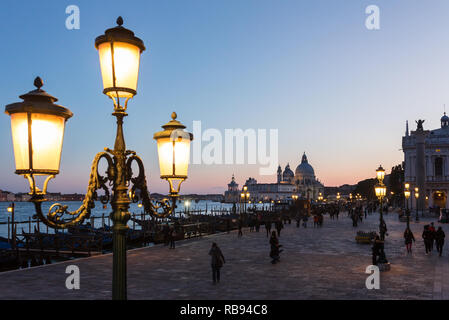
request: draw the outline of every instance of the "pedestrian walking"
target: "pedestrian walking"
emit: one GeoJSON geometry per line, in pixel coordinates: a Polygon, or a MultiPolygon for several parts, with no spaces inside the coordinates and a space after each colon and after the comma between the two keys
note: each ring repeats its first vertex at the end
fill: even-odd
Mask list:
{"type": "Polygon", "coordinates": [[[282,220],[279,219],[276,223],[275,225],[278,235],[279,238],[280,236],[281,231],[283,228],[283,224],[282,220]]]}
{"type": "Polygon", "coordinates": [[[442,254],[445,238],[445,234],[441,226],[439,226],[437,232],[436,230],[435,237],[436,247],[440,257],[442,256],[442,254]]]}
{"type": "Polygon", "coordinates": [[[422,237],[424,241],[426,253],[426,255],[430,253],[431,253],[431,245],[433,240],[432,239],[433,235],[432,235],[430,230],[429,229],[429,225],[425,225],[424,228],[424,230],[422,234],[422,237]]]}
{"type": "Polygon", "coordinates": [[[380,238],[383,242],[385,239],[385,235],[389,235],[387,233],[387,228],[386,224],[384,220],[382,220],[380,226],[380,238]]]}
{"type": "Polygon", "coordinates": [[[376,235],[373,243],[372,250],[372,265],[377,265],[378,261],[378,258],[380,255],[381,248],[382,242],[379,236],[380,235],[376,235]]]}
{"type": "Polygon", "coordinates": [[[225,263],[225,259],[222,253],[222,252],[216,243],[214,242],[209,252],[209,255],[211,255],[211,260],[212,274],[213,284],[219,283],[220,281],[220,270],[224,263],[225,263]]]}
{"type": "Polygon", "coordinates": [[[243,223],[242,219],[239,219],[238,224],[238,238],[242,237],[243,233],[242,234],[243,223]]]}
{"type": "Polygon", "coordinates": [[[405,246],[406,244],[407,253],[412,253],[412,242],[415,242],[415,239],[413,234],[410,228],[406,228],[405,233],[404,231],[405,246]]]}
{"type": "Polygon", "coordinates": [[[307,224],[308,218],[306,214],[303,218],[303,227],[306,228],[307,228],[307,224]]]}
{"type": "Polygon", "coordinates": [[[429,227],[429,229],[431,237],[431,251],[433,251],[435,241],[436,231],[434,225],[433,221],[429,227]]]}
{"type": "Polygon", "coordinates": [[[175,238],[176,234],[175,230],[173,226],[171,226],[169,230],[168,236],[169,238],[169,249],[175,249],[175,238]]]}
{"type": "Polygon", "coordinates": [[[265,225],[267,237],[269,237],[271,233],[271,230],[272,224],[270,220],[266,219],[265,221],[265,225]]]}
{"type": "Polygon", "coordinates": [[[272,259],[271,263],[274,264],[280,261],[280,253],[283,251],[279,249],[282,247],[279,243],[279,241],[276,235],[276,231],[273,231],[269,242],[270,246],[270,258],[272,259]]]}

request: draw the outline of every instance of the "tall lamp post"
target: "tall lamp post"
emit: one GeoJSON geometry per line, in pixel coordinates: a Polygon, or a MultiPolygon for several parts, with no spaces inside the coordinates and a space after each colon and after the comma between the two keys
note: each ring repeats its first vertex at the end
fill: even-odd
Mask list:
{"type": "Polygon", "coordinates": [[[407,229],[409,229],[410,215],[410,211],[408,205],[408,200],[410,197],[411,193],[409,189],[407,187],[408,184],[406,184],[406,187],[404,191],[404,195],[406,200],[406,208],[407,224],[407,229]]]}
{"type": "Polygon", "coordinates": [[[244,208],[244,212],[246,215],[247,209],[247,201],[248,203],[250,196],[250,192],[249,194],[248,189],[246,185],[244,186],[243,187],[243,192],[241,194],[241,199],[243,203],[244,208]]]}
{"type": "Polygon", "coordinates": [[[46,216],[42,209],[49,180],[55,177],[59,172],[65,122],[73,115],[70,110],[54,103],[58,100],[42,90],[43,82],[37,77],[34,85],[38,88],[20,97],[25,101],[7,105],[5,111],[11,118],[12,137],[16,164],[16,174],[22,175],[29,180],[31,198],[37,215],[47,226],[57,229],[63,229],[82,223],[85,219],[89,219],[95,200],[99,200],[104,204],[110,203],[112,210],[110,216],[113,223],[113,264],[112,299],[125,300],[127,295],[126,235],[129,228],[127,223],[130,218],[129,208],[130,202],[138,202],[140,197],[146,213],[158,218],[165,218],[174,212],[181,184],[187,177],[192,134],[184,131],[185,127],[177,119],[176,113],[172,113],[172,120],[163,126],[164,130],[154,134],[158,149],[160,177],[169,183],[169,200],[156,201],[151,200],[148,192],[143,162],[136,152],[127,150],[123,132],[123,120],[127,115],[127,103],[137,92],[137,83],[140,59],[140,55],[145,49],[143,41],[136,37],[132,31],[123,27],[123,19],[119,16],[116,27],[106,30],[105,34],[96,38],[95,45],[99,53],[100,63],[104,89],[103,93],[113,100],[114,110],[112,114],[117,120],[117,128],[114,149],[107,148],[95,156],[92,166],[86,195],[80,208],[70,213],[67,206],[57,203],[52,205],[46,216]],[[106,160],[108,166],[104,176],[98,173],[100,160],[106,160]],[[46,176],[42,189],[37,187],[35,176],[46,176]],[[138,175],[133,175],[132,163],[137,163],[138,175]],[[104,195],[98,196],[97,190],[102,190],[104,195]]]}
{"type": "Polygon", "coordinates": [[[376,171],[376,175],[378,180],[378,184],[375,187],[375,192],[377,197],[378,197],[380,204],[380,222],[379,229],[381,236],[382,240],[384,240],[384,225],[385,223],[383,219],[383,198],[385,197],[386,193],[386,187],[383,183],[383,182],[385,175],[385,170],[381,167],[383,166],[379,166],[379,167],[376,171]]]}
{"type": "Polygon", "coordinates": [[[11,220],[12,224],[11,231],[11,243],[12,249],[14,249],[16,248],[15,243],[16,245],[16,236],[15,217],[15,204],[13,201],[8,208],[7,206],[7,212],[11,213],[11,220]]]}
{"type": "Polygon", "coordinates": [[[418,210],[419,212],[419,205],[418,207],[419,201],[418,202],[419,198],[419,188],[417,187],[415,187],[415,191],[416,207],[416,212],[415,221],[419,221],[418,210]]]}

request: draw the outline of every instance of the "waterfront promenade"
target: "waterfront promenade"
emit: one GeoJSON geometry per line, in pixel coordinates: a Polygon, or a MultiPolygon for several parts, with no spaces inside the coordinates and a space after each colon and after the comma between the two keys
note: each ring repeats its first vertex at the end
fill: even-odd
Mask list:
{"type": "MultiPolygon", "coordinates": [[[[412,222],[411,227],[417,240],[412,254],[407,256],[402,236],[406,224],[398,222],[396,214],[385,215],[389,233],[385,247],[387,257],[391,263],[391,271],[381,274],[381,290],[367,290],[365,286],[365,268],[372,263],[370,245],[356,244],[354,238],[357,230],[376,230],[378,225],[378,214],[371,215],[354,229],[351,221],[343,212],[337,221],[325,216],[323,228],[314,229],[310,219],[308,228],[297,229],[294,221],[282,230],[280,242],[284,247],[280,264],[272,265],[268,256],[269,246],[264,227],[257,233],[244,230],[243,238],[239,239],[236,232],[213,235],[194,240],[178,242],[175,251],[162,245],[128,251],[128,299],[320,299],[449,299],[449,259],[449,249],[445,248],[443,257],[439,258],[435,252],[426,257],[421,236],[423,225],[434,220],[426,219],[418,223],[412,222]],[[217,242],[225,255],[226,263],[222,269],[222,282],[218,285],[212,285],[208,251],[213,240],[217,242]]],[[[0,299],[111,299],[112,255],[104,255],[24,270],[0,273],[0,299]],[[66,265],[75,264],[80,268],[81,279],[80,290],[65,289],[66,265]]],[[[443,225],[445,232],[449,237],[449,226],[443,225]]]]}

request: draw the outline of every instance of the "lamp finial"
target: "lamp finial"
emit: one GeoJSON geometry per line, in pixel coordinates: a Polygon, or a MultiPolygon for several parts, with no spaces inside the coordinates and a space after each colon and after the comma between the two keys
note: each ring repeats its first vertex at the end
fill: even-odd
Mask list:
{"type": "Polygon", "coordinates": [[[42,80],[39,76],[35,78],[34,82],[34,86],[36,86],[39,91],[42,86],[43,86],[43,82],[42,80]]]}
{"type": "Polygon", "coordinates": [[[177,116],[176,112],[173,112],[171,116],[174,121],[177,117],[177,116]]]}
{"type": "Polygon", "coordinates": [[[122,17],[120,16],[119,16],[116,21],[116,23],[120,26],[122,26],[124,22],[122,17]]]}

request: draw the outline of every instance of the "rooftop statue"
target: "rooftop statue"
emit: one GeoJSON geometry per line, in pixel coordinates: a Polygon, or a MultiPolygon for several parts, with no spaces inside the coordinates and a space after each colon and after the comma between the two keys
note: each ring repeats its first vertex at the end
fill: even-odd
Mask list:
{"type": "Polygon", "coordinates": [[[417,124],[417,131],[421,131],[425,130],[423,128],[423,123],[426,121],[424,120],[419,120],[415,121],[417,124]]]}

